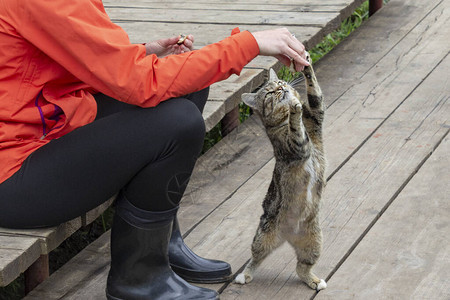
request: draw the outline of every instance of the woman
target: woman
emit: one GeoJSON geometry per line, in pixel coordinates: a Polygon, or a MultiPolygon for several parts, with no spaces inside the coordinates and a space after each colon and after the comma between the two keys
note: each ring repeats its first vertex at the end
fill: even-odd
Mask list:
{"type": "Polygon", "coordinates": [[[113,195],[118,194],[111,239],[111,267],[107,284],[107,298],[115,299],[216,299],[216,291],[191,286],[171,270],[192,281],[224,281],[231,275],[230,266],[224,262],[203,259],[192,253],[182,240],[176,220],[177,208],[203,143],[204,127],[201,112],[206,101],[209,85],[240,72],[245,65],[258,55],[272,55],[287,65],[294,59],[298,70],[307,65],[303,45],[285,29],[256,32],[238,32],[220,42],[192,52],[193,37],[189,35],[180,45],[176,36],[142,45],[130,44],[127,34],[109,19],[100,0],[38,0],[34,1],[0,0],[0,226],[12,228],[31,228],[53,226],[72,219],[97,206],[113,195]]]}

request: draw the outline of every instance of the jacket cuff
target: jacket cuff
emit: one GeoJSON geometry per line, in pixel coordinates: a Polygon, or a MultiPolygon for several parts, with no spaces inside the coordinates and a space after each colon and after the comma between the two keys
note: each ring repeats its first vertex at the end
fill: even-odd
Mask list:
{"type": "Polygon", "coordinates": [[[241,45],[242,52],[246,58],[247,62],[249,62],[261,53],[260,52],[259,46],[256,40],[252,34],[248,31],[239,32],[239,28],[235,28],[232,32],[232,38],[240,45],[241,45]],[[234,30],[238,30],[237,32],[234,30]]]}

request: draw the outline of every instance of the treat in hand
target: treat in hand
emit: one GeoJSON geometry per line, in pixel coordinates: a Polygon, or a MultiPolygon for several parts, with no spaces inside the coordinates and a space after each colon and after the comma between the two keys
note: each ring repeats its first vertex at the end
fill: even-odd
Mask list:
{"type": "Polygon", "coordinates": [[[183,44],[187,37],[186,35],[182,34],[180,34],[180,37],[178,41],[177,42],[178,46],[179,45],[183,44]]]}

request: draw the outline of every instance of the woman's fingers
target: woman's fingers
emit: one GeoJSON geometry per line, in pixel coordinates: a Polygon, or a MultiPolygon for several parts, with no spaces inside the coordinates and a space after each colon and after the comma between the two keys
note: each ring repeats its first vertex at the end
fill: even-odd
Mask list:
{"type": "Polygon", "coordinates": [[[260,49],[260,55],[273,56],[280,60],[284,64],[289,67],[290,63],[293,58],[297,70],[300,71],[306,66],[310,66],[306,58],[305,49],[303,44],[285,28],[281,28],[279,29],[263,31],[253,33],[260,49]]]}
{"type": "Polygon", "coordinates": [[[191,35],[187,35],[187,36],[182,45],[180,46],[184,46],[185,49],[183,49],[185,52],[194,50],[193,49],[194,39],[195,38],[191,35]]]}

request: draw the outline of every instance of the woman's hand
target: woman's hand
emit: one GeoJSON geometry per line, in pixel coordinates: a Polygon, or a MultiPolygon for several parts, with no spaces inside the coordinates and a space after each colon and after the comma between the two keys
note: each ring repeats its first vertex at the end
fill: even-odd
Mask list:
{"type": "Polygon", "coordinates": [[[295,63],[296,71],[302,71],[305,66],[310,66],[306,58],[305,49],[304,45],[292,34],[285,28],[280,28],[280,29],[261,31],[252,33],[258,43],[260,50],[260,55],[268,56],[272,56],[276,58],[285,65],[289,67],[291,63],[291,59],[293,59],[295,63]]]}
{"type": "Polygon", "coordinates": [[[182,44],[177,44],[181,36],[164,39],[161,39],[156,41],[152,41],[146,44],[145,43],[146,51],[146,55],[152,54],[156,54],[158,57],[162,57],[174,54],[178,54],[191,51],[193,50],[194,37],[191,35],[187,35],[185,39],[182,44]]]}

